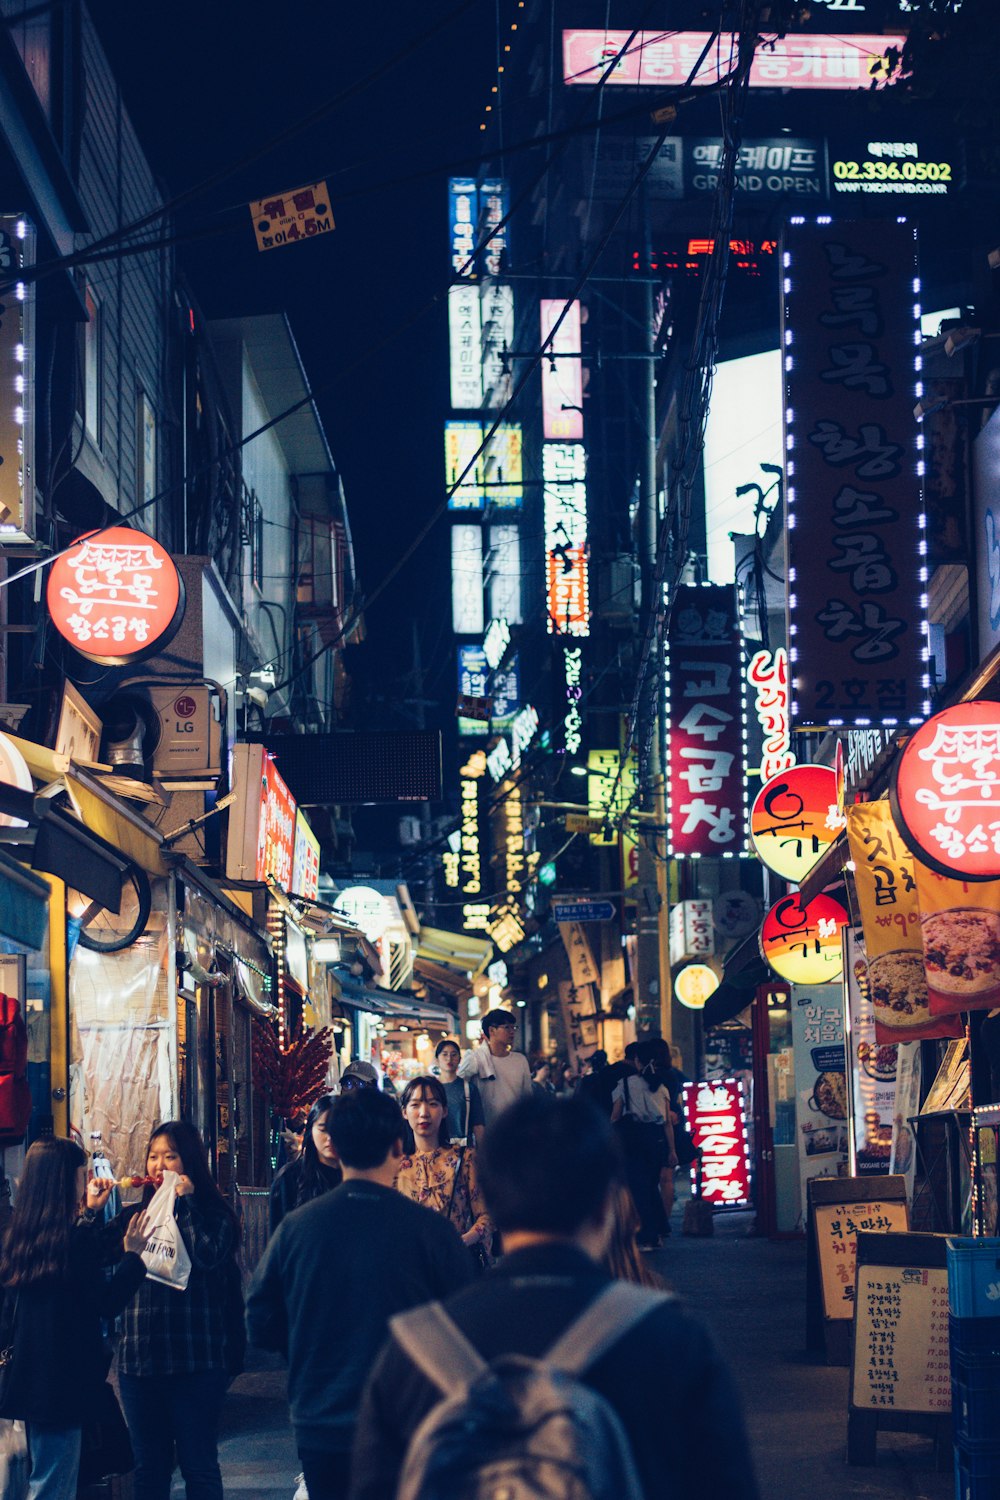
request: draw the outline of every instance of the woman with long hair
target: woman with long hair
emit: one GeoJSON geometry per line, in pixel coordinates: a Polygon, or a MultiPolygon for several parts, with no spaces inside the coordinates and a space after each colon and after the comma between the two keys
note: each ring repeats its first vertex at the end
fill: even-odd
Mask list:
{"type": "Polygon", "coordinates": [[[29,1500],[75,1500],[84,1428],[98,1419],[98,1396],[105,1382],[109,1359],[102,1336],[101,1318],[114,1318],[135,1295],[146,1276],[140,1253],[146,1242],[143,1216],[133,1217],[124,1236],[124,1255],[111,1278],[107,1279],[103,1232],[97,1217],[114,1188],[114,1182],[96,1179],[86,1183],[86,1155],[79,1145],[63,1138],[37,1140],[28,1150],[0,1257],[0,1284],[3,1294],[0,1347],[8,1355],[0,1374],[0,1416],[25,1422],[30,1469],[29,1500]]]}
{"type": "Polygon", "coordinates": [[[312,1105],[306,1123],[300,1156],[285,1164],[274,1178],[270,1193],[270,1233],[274,1233],[282,1219],[292,1210],[340,1185],[342,1178],[340,1166],[326,1130],[327,1117],[335,1095],[323,1094],[312,1105]]]}
{"type": "MultiPolygon", "coordinates": [[[[154,1127],[146,1150],[145,1173],[158,1185],[167,1170],[178,1174],[174,1217],[192,1262],[189,1284],[182,1292],[147,1278],[125,1316],[118,1364],[122,1399],[136,1455],[135,1500],[168,1500],[176,1450],[188,1500],[222,1500],[223,1491],[218,1459],[218,1424],[225,1387],[242,1359],[242,1304],[237,1257],[240,1233],[237,1217],[212,1178],[205,1146],[197,1129],[188,1122],[173,1120],[154,1127]]],[[[123,1217],[146,1209],[156,1187],[146,1186],[140,1208],[125,1209],[123,1217]]]]}
{"type": "Polygon", "coordinates": [[[485,1265],[494,1229],[479,1188],[475,1148],[470,1146],[451,1146],[448,1125],[448,1098],[440,1080],[431,1076],[420,1076],[411,1080],[403,1091],[401,1105],[410,1136],[396,1179],[396,1188],[411,1199],[449,1217],[465,1244],[485,1265]]]}
{"type": "Polygon", "coordinates": [[[652,1061],[647,1061],[640,1074],[623,1077],[613,1092],[612,1124],[620,1124],[626,1163],[627,1181],[640,1217],[639,1246],[643,1249],[658,1249],[662,1235],[670,1232],[660,1193],[660,1174],[663,1167],[675,1168],[677,1164],[667,1090],[658,1077],[652,1061]]]}
{"type": "Polygon", "coordinates": [[[614,1277],[659,1290],[665,1289],[665,1283],[650,1267],[639,1251],[637,1236],[640,1221],[631,1193],[624,1183],[618,1183],[614,1189],[612,1233],[604,1256],[605,1269],[614,1277]]]}

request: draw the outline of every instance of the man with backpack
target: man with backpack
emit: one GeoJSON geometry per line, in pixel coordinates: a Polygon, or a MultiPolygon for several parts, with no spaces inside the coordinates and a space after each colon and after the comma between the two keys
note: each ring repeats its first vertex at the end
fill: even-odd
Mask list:
{"type": "Polygon", "coordinates": [[[367,1385],[355,1442],[351,1500],[423,1500],[451,1494],[618,1500],[759,1500],[740,1405],[731,1378],[707,1335],[670,1294],[613,1281],[599,1263],[608,1242],[620,1166],[610,1126],[588,1102],[537,1095],[514,1103],[485,1133],[479,1171],[488,1207],[503,1236],[505,1256],[500,1266],[473,1288],[390,1320],[390,1335],[367,1385]]]}

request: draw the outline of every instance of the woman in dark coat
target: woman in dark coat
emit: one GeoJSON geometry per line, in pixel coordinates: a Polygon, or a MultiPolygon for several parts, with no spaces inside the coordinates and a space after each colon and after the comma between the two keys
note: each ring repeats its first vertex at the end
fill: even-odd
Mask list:
{"type": "Polygon", "coordinates": [[[3,1291],[0,1348],[11,1353],[0,1374],[0,1417],[24,1420],[27,1436],[32,1500],[75,1500],[83,1429],[98,1417],[97,1401],[108,1371],[109,1355],[102,1336],[101,1319],[113,1318],[131,1301],[146,1276],[140,1253],[146,1242],[143,1217],[132,1220],[124,1237],[125,1254],[109,1281],[106,1276],[103,1230],[97,1218],[115,1184],[97,1179],[85,1184],[85,1152],[71,1140],[53,1138],[36,1141],[28,1150],[0,1260],[0,1285],[3,1291]],[[80,1212],[86,1192],[86,1211],[80,1212]]]}
{"type": "Polygon", "coordinates": [[[283,1218],[292,1210],[340,1185],[342,1178],[340,1166],[326,1131],[327,1116],[335,1096],[325,1093],[315,1101],[308,1115],[301,1154],[282,1168],[274,1179],[270,1193],[270,1234],[274,1233],[283,1218]]]}

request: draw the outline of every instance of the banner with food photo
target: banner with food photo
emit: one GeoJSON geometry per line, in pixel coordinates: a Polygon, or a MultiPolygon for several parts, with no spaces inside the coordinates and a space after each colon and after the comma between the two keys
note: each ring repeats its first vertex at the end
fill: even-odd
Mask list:
{"type": "Polygon", "coordinates": [[[862,932],[859,927],[850,926],[844,930],[845,955],[849,1016],[850,1103],[853,1128],[853,1174],[858,1175],[881,1175],[887,1172],[891,1151],[896,1089],[897,1045],[877,1042],[862,932]]]}
{"type": "Polygon", "coordinates": [[[992,1009],[1000,1003],[1000,881],[965,881],[948,878],[915,861],[916,881],[920,909],[922,945],[931,1015],[947,1018],[969,1010],[992,1009]]]}
{"type": "Polygon", "coordinates": [[[876,1041],[880,1045],[932,1038],[952,1038],[963,1034],[959,1020],[930,1010],[921,933],[921,919],[914,860],[896,828],[889,803],[883,800],[851,805],[847,810],[847,835],[854,871],[854,885],[864,937],[876,1041]]]}
{"type": "Polygon", "coordinates": [[[817,1176],[836,1177],[846,1171],[848,1154],[847,1097],[844,1038],[844,1011],[840,985],[795,985],[791,989],[791,1012],[796,1098],[796,1130],[802,1205],[807,1201],[806,1183],[817,1176]]]}

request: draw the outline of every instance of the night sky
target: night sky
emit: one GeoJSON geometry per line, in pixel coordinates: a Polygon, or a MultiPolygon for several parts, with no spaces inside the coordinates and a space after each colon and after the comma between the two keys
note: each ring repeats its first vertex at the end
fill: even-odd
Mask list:
{"type": "MultiPolygon", "coordinates": [[[[207,317],[284,310],[290,318],[343,480],[362,584],[372,589],[440,498],[443,481],[442,425],[447,403],[447,328],[443,302],[411,323],[424,304],[447,287],[446,184],[449,164],[483,148],[478,126],[495,72],[494,6],[475,0],[428,43],[414,44],[433,24],[460,9],[461,0],[368,8],[302,0],[276,5],[210,0],[94,0],[93,11],[147,155],[172,196],[265,146],[282,131],[347,89],[358,90],[319,123],[178,211],[177,229],[196,233],[237,216],[238,229],[185,246],[181,260],[207,317]],[[337,228],[333,236],[259,254],[248,211],[240,216],[237,205],[326,176],[337,228]],[[405,50],[409,55],[369,85],[363,83],[370,72],[405,50]],[[394,341],[379,353],[371,353],[390,334],[394,341]]],[[[410,618],[420,619],[430,691],[451,693],[452,663],[439,647],[448,628],[447,575],[441,536],[438,532],[367,617],[369,640],[355,666],[368,715],[382,716],[371,695],[395,691],[390,679],[410,670],[410,618]]]]}

